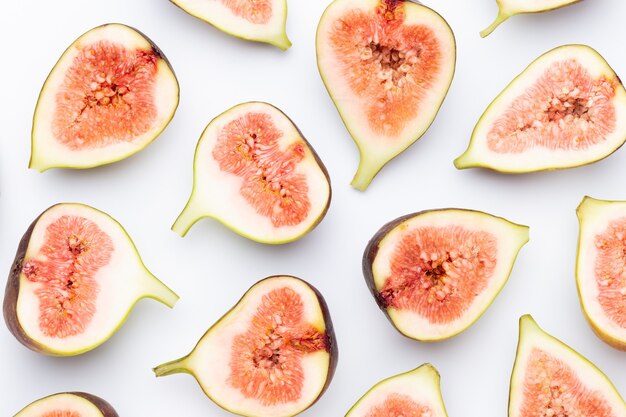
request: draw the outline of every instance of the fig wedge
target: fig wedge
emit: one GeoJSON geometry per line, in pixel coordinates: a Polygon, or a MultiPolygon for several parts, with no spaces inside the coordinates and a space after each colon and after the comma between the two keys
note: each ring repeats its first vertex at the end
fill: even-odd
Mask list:
{"type": "Polygon", "coordinates": [[[194,182],[191,197],[172,227],[173,231],[184,237],[194,223],[205,217],[215,218],[239,234],[255,241],[274,244],[286,243],[298,239],[313,229],[324,217],[329,207],[331,196],[330,181],[325,167],[313,149],[290,119],[276,107],[263,102],[248,102],[233,107],[212,120],[203,133],[196,148],[194,162],[194,182]]]}
{"type": "Polygon", "coordinates": [[[45,397],[33,402],[17,413],[14,417],[114,417],[118,417],[117,413],[110,404],[101,398],[94,395],[82,392],[64,392],[45,397]]]}
{"type": "Polygon", "coordinates": [[[304,281],[291,276],[273,276],[262,280],[251,287],[237,304],[207,331],[190,354],[182,358],[153,368],[157,377],[178,373],[189,373],[194,376],[207,396],[221,407],[233,413],[249,417],[291,417],[310,407],[324,392],[332,379],[336,365],[338,352],[331,319],[324,299],[316,289],[304,281]]]}
{"type": "Polygon", "coordinates": [[[626,416],[626,405],[614,386],[605,374],[590,362],[568,346],[542,330],[529,314],[521,317],[517,353],[511,379],[508,417],[565,416],[622,417],[626,416]]]}
{"type": "Polygon", "coordinates": [[[596,334],[603,340],[615,348],[626,351],[626,280],[624,254],[626,250],[626,201],[606,201],[585,197],[577,209],[577,214],[580,225],[576,271],[576,281],[582,310],[596,334]]]}
{"type": "Polygon", "coordinates": [[[176,5],[189,14],[210,24],[225,33],[243,39],[271,44],[285,51],[292,45],[286,34],[287,0],[170,0],[176,5]]]}
{"type": "Polygon", "coordinates": [[[626,138],[626,92],[619,78],[600,54],[590,47],[583,45],[565,45],[547,52],[532,63],[494,100],[483,114],[475,127],[468,150],[453,162],[458,169],[475,168],[486,168],[507,173],[522,173],[575,167],[595,162],[608,156],[622,146],[626,138]]]}
{"type": "Polygon", "coordinates": [[[493,32],[499,25],[513,16],[525,13],[537,13],[549,11],[564,7],[577,2],[581,0],[496,0],[498,7],[498,14],[496,18],[489,27],[480,32],[480,36],[484,38],[493,32]]]}
{"type": "Polygon", "coordinates": [[[430,364],[424,364],[416,369],[381,381],[373,387],[351,408],[345,417],[389,417],[393,416],[430,417],[448,417],[446,412],[440,389],[440,376],[437,370],[430,364]]]}
{"type": "Polygon", "coordinates": [[[456,59],[456,45],[453,33],[446,21],[434,11],[420,4],[403,0],[335,0],[328,6],[319,23],[316,44],[318,67],[323,81],[345,125],[360,150],[360,164],[351,186],[364,191],[382,167],[421,137],[433,122],[452,82],[456,59]]]}
{"type": "Polygon", "coordinates": [[[410,214],[389,222],[378,231],[366,247],[363,259],[363,272],[368,286],[378,305],[398,331],[407,337],[420,341],[438,341],[452,337],[462,332],[475,322],[492,303],[507,281],[520,248],[529,240],[529,227],[512,223],[504,219],[481,212],[462,209],[441,209],[410,214]]]}
{"type": "Polygon", "coordinates": [[[34,351],[50,355],[71,356],[91,350],[103,343],[122,325],[135,303],[142,298],[153,298],[172,308],[179,297],[150,273],[141,260],[134,244],[122,226],[108,215],[90,206],[74,203],[63,203],[52,206],[41,214],[30,226],[21,240],[10,273],[5,292],[3,313],[7,326],[20,343],[34,351]]]}
{"type": "Polygon", "coordinates": [[[158,47],[142,33],[128,26],[120,24],[107,24],[88,31],[71,44],[54,67],[43,85],[34,114],[32,132],[32,147],[29,167],[42,172],[50,168],[88,168],[119,161],[141,150],[158,137],[171,120],[178,106],[179,88],[176,77],[168,61],[158,47]]]}

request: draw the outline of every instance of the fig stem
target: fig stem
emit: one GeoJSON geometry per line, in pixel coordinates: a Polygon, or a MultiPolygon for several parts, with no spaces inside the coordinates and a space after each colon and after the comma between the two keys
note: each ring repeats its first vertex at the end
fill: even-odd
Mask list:
{"type": "Polygon", "coordinates": [[[148,273],[148,283],[146,284],[145,297],[154,299],[172,308],[179,299],[179,296],[156,277],[150,273],[148,273]]]}
{"type": "Polygon", "coordinates": [[[180,373],[191,373],[185,363],[188,357],[189,356],[185,356],[185,357],[172,361],[164,363],[152,369],[154,373],[155,373],[156,377],[160,377],[180,373]]]}
{"type": "Polygon", "coordinates": [[[189,200],[185,207],[176,220],[172,226],[171,230],[178,234],[182,237],[184,237],[192,226],[199,220],[204,216],[199,216],[197,210],[194,209],[193,198],[193,194],[189,200]]]}
{"type": "Polygon", "coordinates": [[[271,44],[275,46],[284,51],[288,50],[292,45],[291,41],[287,37],[286,33],[282,33],[280,37],[274,40],[270,41],[270,45],[271,44]]]}
{"type": "Polygon", "coordinates": [[[351,183],[351,186],[361,191],[365,191],[373,179],[380,170],[381,168],[378,163],[373,162],[364,157],[362,153],[358,169],[351,183]]]}
{"type": "Polygon", "coordinates": [[[500,24],[507,20],[510,16],[511,15],[505,12],[500,9],[496,18],[491,24],[491,25],[482,31],[481,30],[480,35],[483,39],[484,38],[491,34],[500,24]]]}

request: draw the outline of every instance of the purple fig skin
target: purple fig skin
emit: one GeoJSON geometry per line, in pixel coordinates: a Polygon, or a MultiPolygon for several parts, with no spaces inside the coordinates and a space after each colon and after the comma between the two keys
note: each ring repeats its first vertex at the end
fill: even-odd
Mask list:
{"type": "Polygon", "coordinates": [[[13,261],[7,282],[3,304],[3,314],[5,322],[8,328],[18,341],[26,347],[38,353],[50,354],[39,344],[28,336],[22,327],[17,316],[17,304],[20,288],[20,280],[25,256],[33,230],[41,216],[40,214],[31,224],[23,236],[18,246],[17,252],[13,261]]]}
{"type": "Polygon", "coordinates": [[[62,393],[53,394],[49,396],[37,400],[25,407],[26,408],[35,402],[41,401],[59,395],[71,395],[75,396],[80,397],[90,402],[96,406],[103,415],[105,417],[119,417],[119,415],[112,406],[112,405],[105,400],[95,395],[83,392],[60,392],[62,393]]]}

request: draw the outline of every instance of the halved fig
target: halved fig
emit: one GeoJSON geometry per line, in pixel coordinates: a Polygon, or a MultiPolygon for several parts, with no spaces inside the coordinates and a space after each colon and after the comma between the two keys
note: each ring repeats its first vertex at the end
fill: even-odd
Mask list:
{"type": "Polygon", "coordinates": [[[287,0],[169,0],[189,14],[208,23],[227,34],[240,38],[253,41],[269,43],[283,50],[287,50],[292,45],[286,34],[287,0]]]}
{"type": "Polygon", "coordinates": [[[549,11],[557,9],[577,2],[581,0],[496,0],[498,7],[498,15],[492,24],[484,30],[480,32],[481,37],[485,37],[492,33],[498,26],[509,18],[516,15],[526,13],[536,13],[549,11]]]}
{"type": "Polygon", "coordinates": [[[184,237],[194,223],[205,217],[215,218],[239,234],[256,241],[275,244],[296,240],[313,229],[324,217],[329,207],[331,195],[330,181],[325,167],[313,149],[290,119],[276,107],[263,102],[249,102],[235,106],[213,119],[202,134],[195,151],[194,168],[194,183],[190,199],[172,227],[173,231],[184,237]]]}
{"type": "Polygon", "coordinates": [[[600,338],[617,349],[626,350],[626,201],[606,201],[585,197],[577,210],[580,227],[576,272],[577,286],[582,309],[593,329],[600,338]]]}
{"type": "Polygon", "coordinates": [[[529,227],[512,223],[504,219],[480,212],[462,209],[440,209],[406,215],[384,225],[369,242],[363,257],[363,271],[367,285],[379,306],[399,332],[410,338],[421,341],[437,341],[449,338],[462,332],[477,320],[492,303],[508,279],[519,250],[529,239],[529,227]]]}
{"type": "Polygon", "coordinates": [[[88,168],[118,161],[140,151],[155,139],[166,127],[175,113],[179,98],[179,86],[175,75],[169,63],[159,48],[141,33],[131,27],[120,24],[107,24],[88,31],[71,44],[54,67],[43,85],[37,104],[33,120],[30,168],[42,171],[52,168],[88,168]]]}
{"type": "Polygon", "coordinates": [[[66,356],[75,355],[91,350],[104,342],[122,325],[134,304],[142,298],[153,298],[172,308],[179,297],[148,271],[141,260],[134,244],[121,225],[108,215],[92,207],[74,203],[64,203],[52,206],[41,214],[30,226],[21,240],[9,275],[4,298],[4,318],[11,333],[25,346],[34,351],[46,354],[66,356]]]}
{"type": "Polygon", "coordinates": [[[480,167],[508,173],[521,173],[574,167],[591,163],[607,157],[621,146],[626,139],[626,92],[619,78],[599,53],[586,45],[565,45],[547,52],[532,63],[493,101],[481,117],[474,130],[469,147],[454,163],[458,169],[480,167]]]}
{"type": "Polygon", "coordinates": [[[108,402],[97,396],[82,392],[66,392],[52,395],[45,397],[33,402],[17,413],[14,417],[118,417],[118,414],[108,402]]]}
{"type": "Polygon", "coordinates": [[[626,405],[615,387],[601,370],[568,346],[542,330],[529,314],[520,318],[519,339],[516,358],[511,380],[509,404],[509,417],[563,416],[618,417],[626,417],[626,405]]]}
{"type": "Polygon", "coordinates": [[[338,353],[333,327],[327,306],[321,294],[313,286],[293,276],[272,276],[259,281],[248,290],[237,304],[207,331],[190,354],[182,358],[153,368],[157,377],[185,372],[194,376],[207,396],[221,407],[233,413],[250,417],[282,417],[293,416],[308,408],[319,399],[329,385],[335,370],[338,353]]]}
{"type": "Polygon", "coordinates": [[[416,369],[381,381],[373,387],[351,408],[345,417],[448,417],[446,412],[440,389],[440,376],[437,370],[430,364],[424,364],[416,369]]]}
{"type": "Polygon", "coordinates": [[[446,21],[435,11],[408,0],[336,0],[328,6],[319,23],[316,42],[318,67],[324,83],[360,153],[360,164],[352,183],[355,188],[363,191],[383,166],[421,137],[432,123],[449,89],[455,71],[456,47],[454,36],[446,21]]]}

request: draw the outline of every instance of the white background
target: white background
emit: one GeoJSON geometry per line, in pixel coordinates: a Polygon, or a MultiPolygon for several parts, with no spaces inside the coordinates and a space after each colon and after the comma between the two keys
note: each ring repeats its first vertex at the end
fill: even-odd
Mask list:
{"type": "Polygon", "coordinates": [[[592,0],[542,15],[514,17],[484,41],[477,34],[497,14],[494,0],[442,0],[425,2],[441,13],[454,29],[458,44],[458,66],[451,90],[434,124],[421,140],[383,170],[364,194],[350,188],[349,183],[357,165],[357,152],[324,88],[315,65],[314,31],[328,0],[289,0],[288,33],[294,45],[288,52],[230,37],[184,13],[166,0],[109,0],[100,3],[77,0],[3,0],[0,5],[0,141],[0,265],[8,273],[19,239],[32,220],[51,203],[76,200],[100,208],[119,220],[132,236],[147,266],[182,297],[173,311],[149,299],[140,302],[123,327],[106,344],[80,357],[54,358],[33,353],[18,343],[4,326],[0,328],[0,416],[11,416],[34,399],[59,391],[84,390],[107,398],[122,416],[230,416],[206,398],[190,375],[176,375],[156,380],[150,368],[188,353],[205,330],[236,302],[248,287],[266,275],[285,273],[300,276],[317,286],[327,299],[336,328],[340,351],[336,377],[324,397],[302,416],[342,416],[371,385],[384,378],[431,361],[441,372],[443,393],[450,417],[500,417],[506,414],[510,372],[514,360],[519,315],[532,313],[540,325],[581,352],[607,373],[622,393],[626,395],[626,355],[610,348],[593,335],[580,310],[573,276],[578,226],[574,210],[585,194],[605,199],[626,199],[624,150],[594,165],[565,171],[513,176],[477,170],[457,171],[451,161],[464,151],[476,120],[495,95],[541,53],[564,43],[587,43],[600,51],[618,73],[626,74],[626,2],[619,0],[592,0]],[[105,22],[123,22],[142,30],[162,48],[176,70],[181,86],[181,103],[175,118],[163,134],[143,152],[116,164],[83,171],[52,170],[43,174],[27,169],[32,112],[43,80],[64,49],[83,32],[105,22]],[[377,308],[364,283],[360,266],[364,245],[383,223],[411,211],[452,206],[482,210],[531,226],[531,241],[521,252],[508,283],[487,313],[471,328],[451,340],[435,344],[421,344],[400,336],[377,308]],[[168,229],[186,202],[191,187],[193,151],[201,131],[213,117],[235,104],[250,100],[269,101],[284,110],[299,126],[324,161],[332,178],[334,196],[327,217],[313,232],[297,242],[280,247],[253,243],[211,220],[201,221],[183,240],[168,229]]]}

